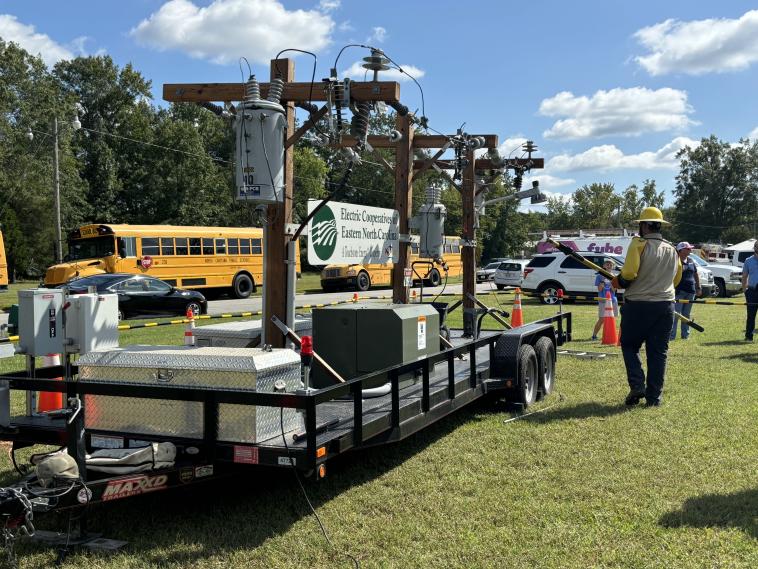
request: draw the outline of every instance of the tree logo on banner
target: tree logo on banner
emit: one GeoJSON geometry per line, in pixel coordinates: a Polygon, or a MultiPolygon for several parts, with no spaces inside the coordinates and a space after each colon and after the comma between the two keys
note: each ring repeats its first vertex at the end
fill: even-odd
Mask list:
{"type": "Polygon", "coordinates": [[[310,236],[314,250],[319,259],[326,261],[332,256],[336,248],[337,236],[337,229],[336,220],[330,207],[327,204],[316,213],[313,219],[310,236]]]}

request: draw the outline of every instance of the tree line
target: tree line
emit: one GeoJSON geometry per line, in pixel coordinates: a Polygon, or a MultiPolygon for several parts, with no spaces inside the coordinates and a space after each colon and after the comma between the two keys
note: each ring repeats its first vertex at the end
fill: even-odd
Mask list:
{"type": "MultiPolygon", "coordinates": [[[[59,62],[51,68],[13,43],[0,41],[0,227],[4,235],[11,277],[38,277],[54,260],[55,229],[53,199],[52,120],[57,117],[59,125],[61,211],[64,234],[86,223],[172,224],[185,225],[258,226],[265,222],[253,205],[234,201],[234,138],[228,120],[194,104],[154,105],[151,100],[151,82],[130,64],[120,67],[108,56],[82,57],[59,62]],[[71,123],[77,115],[82,129],[74,130],[71,123]]],[[[676,204],[668,214],[692,230],[690,239],[735,236],[756,219],[756,179],[758,151],[755,144],[729,145],[711,137],[694,150],[685,149],[675,191],[676,204]]],[[[576,190],[570,202],[551,198],[544,213],[522,213],[513,199],[489,207],[478,223],[478,252],[483,259],[519,255],[532,234],[551,228],[625,227],[644,205],[663,205],[663,193],[657,191],[654,180],[646,180],[640,190],[634,185],[618,194],[610,183],[589,184],[576,190]]],[[[305,218],[307,200],[332,194],[338,187],[347,163],[343,154],[315,144],[313,138],[305,137],[295,146],[294,220],[305,218]]],[[[337,200],[391,208],[394,202],[394,177],[374,154],[366,154],[337,200]]],[[[423,204],[425,188],[433,183],[443,188],[442,199],[448,210],[446,233],[460,236],[462,221],[460,194],[433,170],[414,180],[414,205],[423,204]]],[[[507,176],[492,179],[487,199],[514,193],[513,181],[507,176]]],[[[387,134],[394,124],[394,115],[372,115],[371,133],[387,134]]],[[[381,149],[380,153],[389,163],[394,160],[391,150],[381,149]]]]}

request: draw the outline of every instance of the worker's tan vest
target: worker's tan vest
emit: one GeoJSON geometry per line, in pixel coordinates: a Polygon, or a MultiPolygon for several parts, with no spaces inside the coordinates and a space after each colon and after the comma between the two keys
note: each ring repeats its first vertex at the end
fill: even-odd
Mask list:
{"type": "Polygon", "coordinates": [[[674,246],[663,239],[659,233],[645,235],[646,244],[642,254],[637,278],[629,285],[624,294],[624,298],[633,301],[673,301],[675,297],[675,288],[673,282],[677,272],[677,264],[679,260],[674,246]]]}

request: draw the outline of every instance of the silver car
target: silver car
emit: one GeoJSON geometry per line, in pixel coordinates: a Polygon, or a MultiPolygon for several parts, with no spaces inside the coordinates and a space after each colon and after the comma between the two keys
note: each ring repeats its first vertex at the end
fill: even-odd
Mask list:
{"type": "Polygon", "coordinates": [[[494,275],[493,279],[498,290],[502,290],[507,286],[520,287],[523,279],[523,271],[529,260],[507,260],[500,263],[494,275]]]}

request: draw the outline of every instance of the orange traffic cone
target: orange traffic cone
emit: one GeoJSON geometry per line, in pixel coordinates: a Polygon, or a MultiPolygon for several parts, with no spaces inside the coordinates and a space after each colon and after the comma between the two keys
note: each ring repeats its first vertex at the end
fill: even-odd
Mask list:
{"type": "Polygon", "coordinates": [[[603,317],[603,332],[602,345],[610,345],[615,346],[619,340],[617,333],[612,299],[611,298],[611,293],[607,291],[605,301],[603,317]]]}
{"type": "Polygon", "coordinates": [[[189,321],[186,325],[184,336],[184,346],[195,346],[195,337],[194,333],[195,325],[194,314],[192,310],[188,309],[186,313],[186,317],[189,321]]]}
{"type": "Polygon", "coordinates": [[[511,319],[511,325],[513,328],[523,326],[524,322],[523,319],[523,315],[521,303],[521,292],[520,288],[516,288],[512,314],[511,319]]]}
{"type": "MultiPolygon", "coordinates": [[[[39,393],[37,409],[40,413],[56,410],[63,408],[63,393],[59,392],[45,392],[43,391],[39,393]]],[[[61,365],[59,354],[49,354],[43,357],[43,367],[49,367],[61,365]]],[[[57,380],[63,380],[63,377],[56,377],[57,380]]]]}
{"type": "Polygon", "coordinates": [[[358,302],[359,298],[359,296],[357,292],[353,294],[353,302],[358,302]]]}

